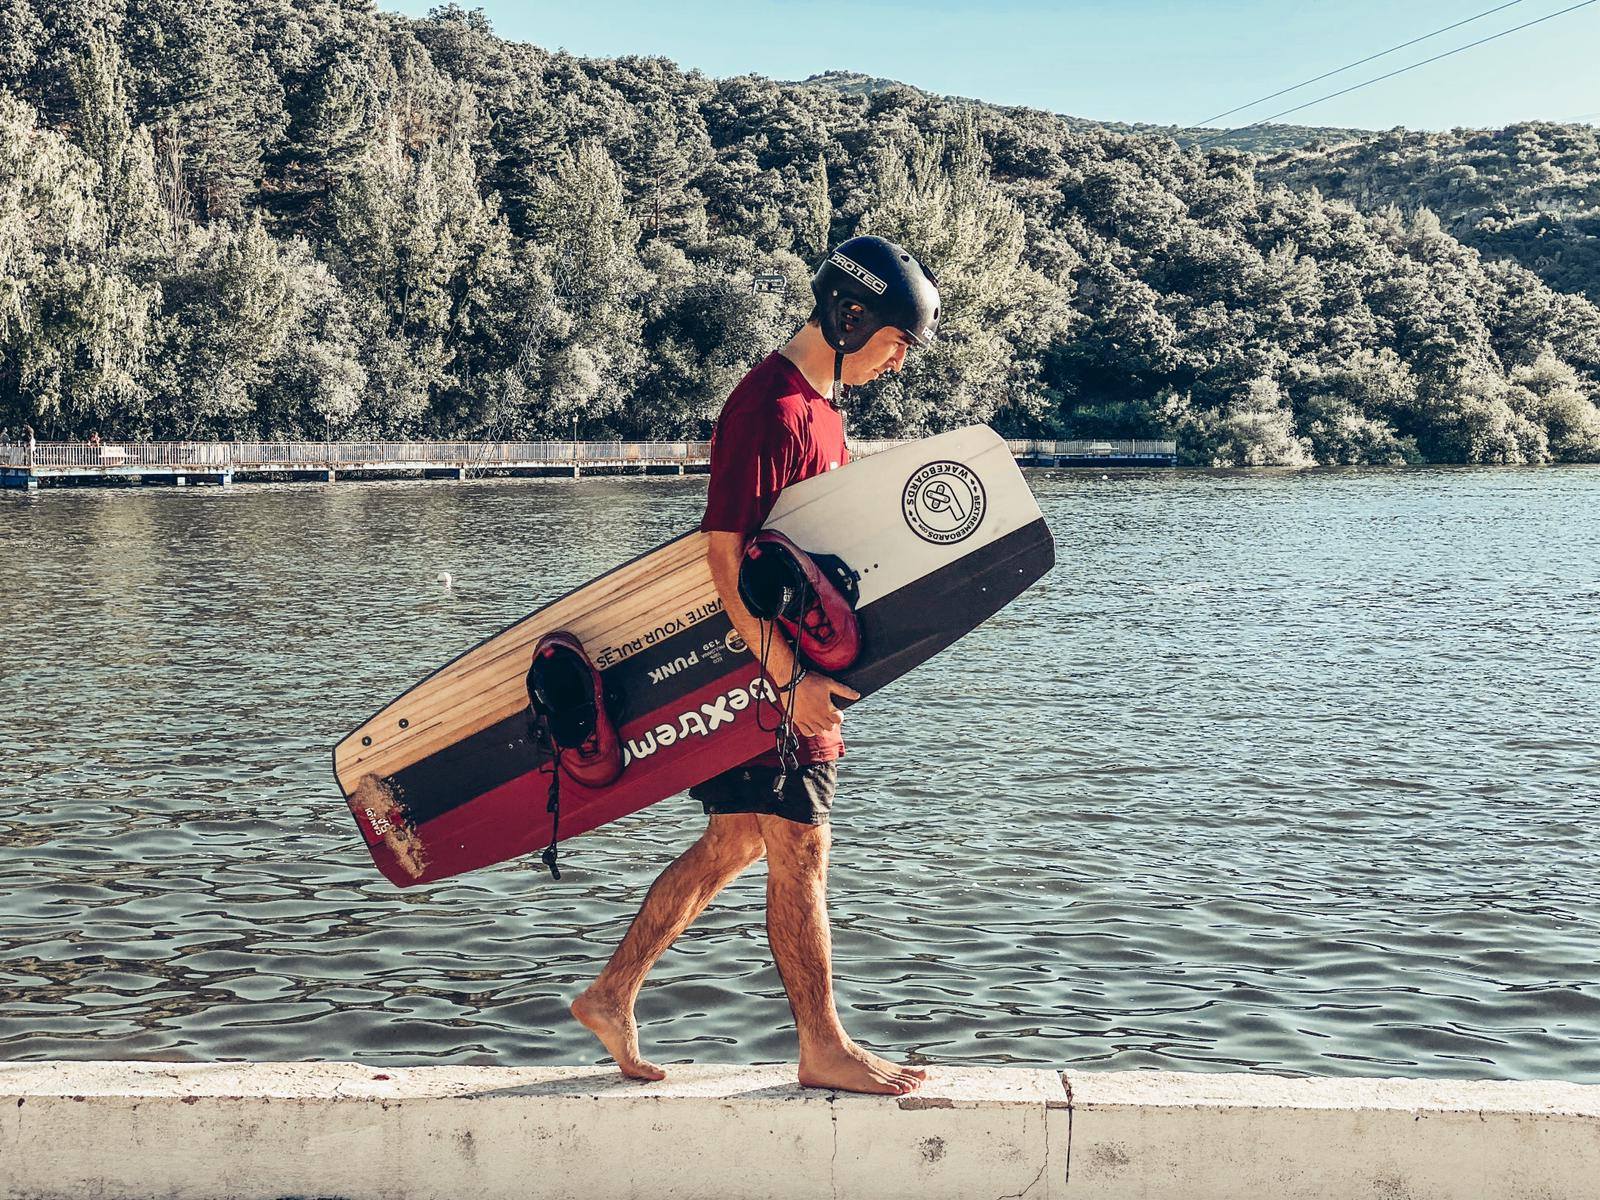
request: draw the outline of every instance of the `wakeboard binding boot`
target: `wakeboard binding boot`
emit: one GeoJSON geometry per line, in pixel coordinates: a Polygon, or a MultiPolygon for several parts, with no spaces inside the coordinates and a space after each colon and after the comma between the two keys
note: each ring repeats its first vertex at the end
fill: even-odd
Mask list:
{"type": "Polygon", "coordinates": [[[834,555],[809,555],[778,531],[760,530],[747,545],[739,576],[739,596],[753,615],[780,624],[801,656],[810,666],[829,674],[847,669],[861,654],[862,638],[855,610],[859,577],[834,555]]]}
{"type": "Polygon", "coordinates": [[[622,746],[599,673],[587,656],[578,638],[558,630],[538,640],[526,679],[534,734],[549,742],[551,780],[546,808],[552,819],[550,842],[541,857],[555,881],[560,879],[557,855],[559,831],[561,774],[589,789],[607,786],[621,775],[624,764],[622,746]]]}
{"type": "Polygon", "coordinates": [[[601,677],[576,637],[561,631],[547,634],[538,641],[526,680],[531,707],[544,724],[562,768],[573,781],[590,788],[604,787],[615,781],[623,770],[622,743],[609,712],[601,677]]]}

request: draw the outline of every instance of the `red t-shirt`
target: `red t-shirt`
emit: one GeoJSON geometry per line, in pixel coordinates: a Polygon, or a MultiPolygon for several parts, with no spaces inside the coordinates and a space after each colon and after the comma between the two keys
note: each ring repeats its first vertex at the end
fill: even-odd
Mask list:
{"type": "MultiPolygon", "coordinates": [[[[749,537],[763,525],[783,488],[849,462],[842,416],[783,354],[774,351],[753,368],[733,390],[718,419],[712,436],[709,492],[700,530],[734,532],[749,537]]],[[[800,737],[798,759],[802,764],[824,762],[841,757],[845,745],[837,732],[819,737],[800,737]]],[[[753,761],[774,767],[778,762],[775,750],[753,761]]]]}

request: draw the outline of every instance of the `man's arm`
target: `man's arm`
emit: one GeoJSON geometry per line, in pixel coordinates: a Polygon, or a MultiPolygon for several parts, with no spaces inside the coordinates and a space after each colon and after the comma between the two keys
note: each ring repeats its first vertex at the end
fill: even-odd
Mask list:
{"type": "MultiPolygon", "coordinates": [[[[770,639],[766,668],[769,677],[780,691],[792,677],[797,665],[794,655],[781,631],[772,629],[772,623],[757,619],[744,605],[738,589],[738,580],[746,539],[742,534],[712,530],[708,535],[707,560],[715,586],[733,626],[754,654],[758,654],[764,636],[770,639]]],[[[847,686],[815,671],[808,671],[796,689],[792,714],[795,727],[805,736],[818,736],[839,727],[843,715],[833,704],[834,695],[858,700],[859,694],[847,686]]]]}

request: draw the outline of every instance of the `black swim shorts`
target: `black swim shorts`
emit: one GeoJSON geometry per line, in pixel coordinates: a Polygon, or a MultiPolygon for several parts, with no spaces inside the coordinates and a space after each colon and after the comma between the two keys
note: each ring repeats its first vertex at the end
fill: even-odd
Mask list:
{"type": "Polygon", "coordinates": [[[690,795],[701,802],[707,814],[761,813],[775,815],[803,824],[818,826],[828,822],[836,787],[836,761],[799,766],[789,771],[781,794],[771,790],[778,768],[755,765],[736,767],[690,789],[690,795]]]}

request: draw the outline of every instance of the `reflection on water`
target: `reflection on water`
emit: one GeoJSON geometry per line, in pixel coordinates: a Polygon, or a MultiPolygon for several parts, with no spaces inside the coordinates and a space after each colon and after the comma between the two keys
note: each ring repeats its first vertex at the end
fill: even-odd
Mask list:
{"type": "MultiPolygon", "coordinates": [[[[832,886],[840,996],[848,1026],[870,1046],[939,1062],[1600,1080],[1600,870],[1594,799],[1600,772],[1600,471],[1550,470],[1032,475],[1059,539],[1061,566],[989,626],[850,714],[832,886]]],[[[377,1063],[598,1061],[563,1003],[599,967],[654,875],[701,827],[698,805],[679,797],[571,844],[560,886],[531,860],[400,893],[373,871],[330,777],[330,744],[424,671],[576,583],[693,523],[705,483],[677,479],[306,485],[211,491],[56,491],[0,498],[0,879],[0,1058],[360,1058],[377,1063]]],[[[760,869],[734,884],[660,965],[639,1005],[648,1049],[666,1061],[776,1061],[795,1057],[788,1011],[764,941],[760,869]]]]}

